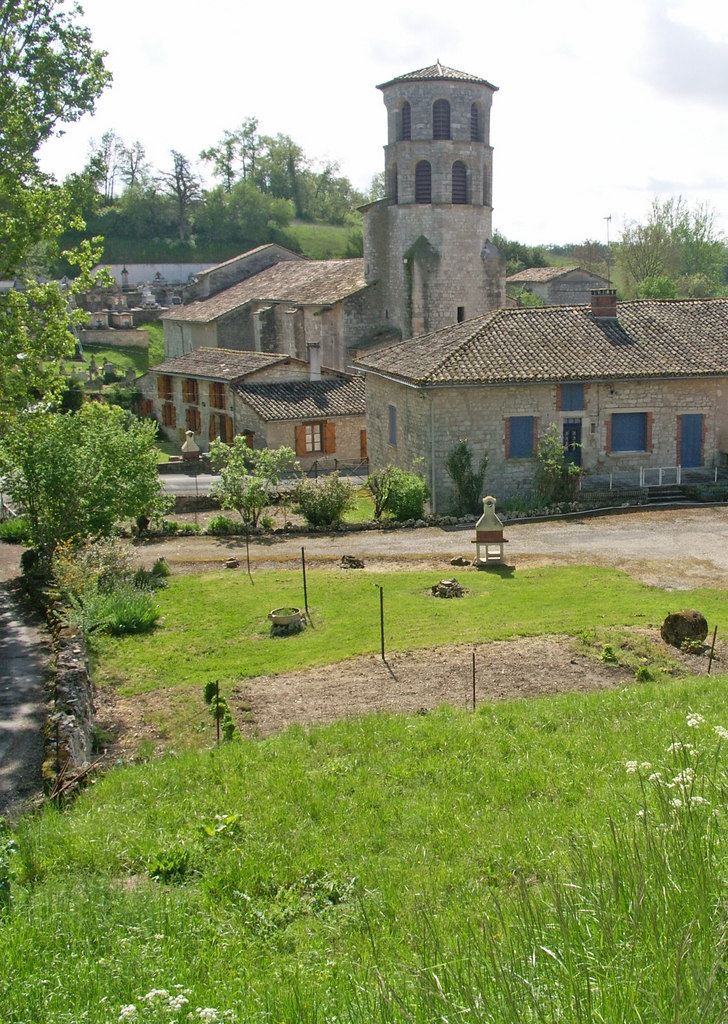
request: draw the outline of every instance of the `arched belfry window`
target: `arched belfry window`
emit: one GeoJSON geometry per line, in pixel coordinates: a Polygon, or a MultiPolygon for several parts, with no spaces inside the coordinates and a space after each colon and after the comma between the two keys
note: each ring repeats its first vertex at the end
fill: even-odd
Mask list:
{"type": "Polygon", "coordinates": [[[467,204],[467,172],[465,164],[461,161],[456,161],[452,167],[452,204],[467,204]]]}
{"type": "Polygon", "coordinates": [[[401,111],[401,139],[405,141],[411,140],[411,106],[409,102],[405,101],[402,106],[401,111]]]}
{"type": "Polygon", "coordinates": [[[477,104],[474,101],[471,106],[470,131],[470,137],[471,141],[480,141],[479,124],[479,113],[477,104]]]}
{"type": "Polygon", "coordinates": [[[440,98],[433,103],[433,140],[448,140],[451,138],[450,117],[450,105],[448,101],[440,98]]]}
{"type": "Polygon", "coordinates": [[[431,166],[429,162],[424,160],[417,163],[415,171],[415,203],[428,204],[432,202],[431,171],[431,166]]]}
{"type": "Polygon", "coordinates": [[[398,204],[398,174],[397,165],[393,164],[390,173],[390,198],[394,204],[398,204]]]}

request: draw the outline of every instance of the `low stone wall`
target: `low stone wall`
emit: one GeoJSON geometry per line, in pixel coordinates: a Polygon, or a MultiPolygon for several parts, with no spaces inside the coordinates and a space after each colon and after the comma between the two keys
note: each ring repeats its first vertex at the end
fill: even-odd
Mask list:
{"type": "Polygon", "coordinates": [[[82,345],[96,346],[100,348],[137,348],[148,349],[149,345],[147,331],[143,329],[110,328],[103,330],[87,330],[79,329],[78,334],[82,345]]]}
{"type": "Polygon", "coordinates": [[[60,630],[56,640],[54,709],[49,718],[46,751],[46,775],[54,775],[69,761],[69,767],[80,768],[91,762],[93,749],[93,686],[90,674],[85,643],[80,633],[70,630],[60,630]]]}

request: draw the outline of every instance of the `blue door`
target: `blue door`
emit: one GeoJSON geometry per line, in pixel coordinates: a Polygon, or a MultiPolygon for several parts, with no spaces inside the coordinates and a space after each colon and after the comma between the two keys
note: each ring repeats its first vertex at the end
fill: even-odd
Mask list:
{"type": "Polygon", "coordinates": [[[681,430],[680,461],[681,466],[686,468],[701,467],[703,459],[703,414],[690,414],[681,416],[681,430]]]}

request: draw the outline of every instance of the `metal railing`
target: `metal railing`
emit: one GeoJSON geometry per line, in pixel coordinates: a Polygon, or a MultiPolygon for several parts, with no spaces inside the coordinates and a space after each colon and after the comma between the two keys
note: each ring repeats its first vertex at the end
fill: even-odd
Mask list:
{"type": "Polygon", "coordinates": [[[364,481],[368,478],[369,470],[368,458],[357,462],[334,459],[327,459],[315,460],[309,468],[303,471],[303,475],[314,480],[320,475],[324,476],[336,472],[343,476],[353,476],[358,477],[364,481]]]}
{"type": "Polygon", "coordinates": [[[584,474],[579,481],[579,491],[588,491],[618,490],[639,488],[644,489],[654,486],[680,486],[690,483],[718,483],[719,479],[728,479],[728,470],[724,467],[703,467],[687,468],[680,466],[648,467],[643,466],[631,471],[613,471],[607,474],[584,474]]]}

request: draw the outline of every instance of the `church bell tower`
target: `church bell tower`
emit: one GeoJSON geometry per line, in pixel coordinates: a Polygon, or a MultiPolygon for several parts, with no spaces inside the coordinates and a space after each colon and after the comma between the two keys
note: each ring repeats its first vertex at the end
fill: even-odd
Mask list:
{"type": "Polygon", "coordinates": [[[364,208],[364,257],[366,282],[377,283],[382,305],[382,327],[400,331],[403,338],[418,336],[505,306],[505,274],[503,262],[492,240],[492,184],[493,152],[490,142],[490,109],[496,87],[481,78],[439,64],[406,74],[380,85],[388,115],[388,140],[385,150],[386,198],[364,208]]]}

